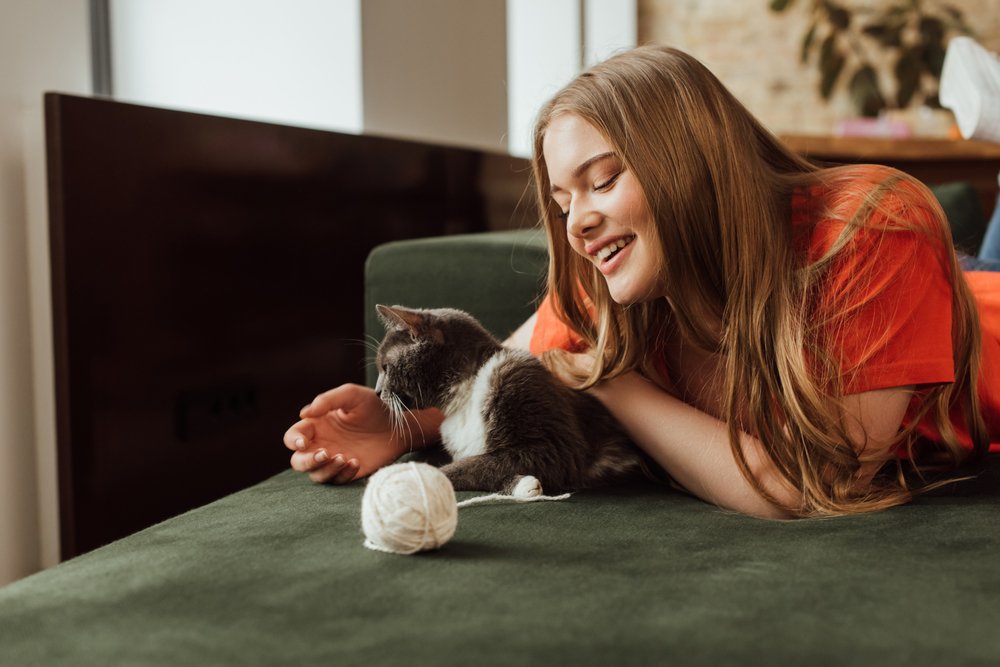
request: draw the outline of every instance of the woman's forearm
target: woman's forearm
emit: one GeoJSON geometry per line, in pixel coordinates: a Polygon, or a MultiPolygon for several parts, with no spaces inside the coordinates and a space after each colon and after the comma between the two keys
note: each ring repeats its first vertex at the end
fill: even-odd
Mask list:
{"type": "MultiPolygon", "coordinates": [[[[779,509],[760,496],[742,474],[734,457],[729,442],[727,425],[714,417],[680,401],[660,389],[637,373],[630,373],[601,383],[591,390],[609,409],[624,426],[636,444],[654,459],[681,485],[696,496],[725,508],[764,518],[792,518],[790,514],[779,509]]],[[[757,440],[744,434],[743,447],[751,470],[767,491],[781,502],[795,505],[800,499],[799,494],[772,469],[757,440]]]]}

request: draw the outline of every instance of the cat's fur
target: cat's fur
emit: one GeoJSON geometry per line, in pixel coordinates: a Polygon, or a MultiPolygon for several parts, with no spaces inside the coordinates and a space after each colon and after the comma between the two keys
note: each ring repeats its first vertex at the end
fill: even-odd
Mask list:
{"type": "Polygon", "coordinates": [[[376,307],[388,331],[375,356],[379,373],[376,392],[399,418],[404,409],[439,408],[446,416],[441,428],[442,442],[454,461],[442,468],[456,490],[484,490],[529,497],[545,493],[594,487],[635,473],[639,468],[639,454],[607,409],[594,396],[565,387],[534,357],[526,351],[505,348],[469,314],[453,309],[420,310],[380,305],[376,307]]]}

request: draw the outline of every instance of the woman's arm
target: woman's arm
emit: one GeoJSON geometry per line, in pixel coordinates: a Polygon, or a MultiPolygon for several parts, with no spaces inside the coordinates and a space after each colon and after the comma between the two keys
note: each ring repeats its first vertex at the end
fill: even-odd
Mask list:
{"type": "MultiPolygon", "coordinates": [[[[682,486],[700,498],[725,508],[765,518],[793,518],[790,514],[775,507],[762,498],[743,477],[730,448],[727,426],[724,422],[673,397],[635,372],[600,383],[591,390],[611,411],[627,430],[634,441],[666,470],[682,486]]],[[[911,386],[862,393],[845,398],[845,406],[849,414],[847,428],[853,442],[864,443],[863,455],[877,455],[887,450],[902,421],[912,393],[911,386]]],[[[766,491],[782,504],[794,506],[801,504],[801,495],[774,468],[757,439],[744,434],[742,442],[750,470],[766,491]]],[[[863,466],[858,476],[858,484],[868,484],[881,463],[873,462],[863,466]]]]}
{"type": "MultiPolygon", "coordinates": [[[[404,424],[394,426],[387,408],[372,389],[358,385],[346,384],[321,394],[300,411],[300,421],[287,430],[282,441],[292,452],[291,467],[297,471],[307,472],[314,481],[341,484],[369,475],[384,466],[391,464],[404,454],[439,440],[443,415],[436,409],[406,412],[404,424]]],[[[504,344],[509,347],[528,349],[537,315],[533,315],[512,334],[504,344]]]]}
{"type": "MultiPolygon", "coordinates": [[[[700,498],[726,508],[761,517],[786,519],[793,517],[765,501],[744,478],[732,453],[726,423],[669,395],[637,373],[630,373],[604,382],[591,389],[625,427],[634,441],[661,465],[679,483],[700,498]]],[[[847,419],[846,430],[864,460],[857,476],[858,486],[867,486],[883,463],[878,458],[887,452],[901,424],[915,387],[906,386],[872,391],[846,396],[843,402],[847,419]]],[[[750,470],[776,500],[788,506],[801,505],[801,495],[774,468],[757,439],[743,434],[742,442],[750,470]]],[[[537,314],[522,325],[504,344],[528,350],[537,314]]],[[[589,365],[590,355],[576,355],[582,364],[589,365]]]]}
{"type": "Polygon", "coordinates": [[[286,447],[294,452],[291,457],[291,468],[301,472],[308,472],[313,481],[340,484],[369,475],[382,467],[390,464],[409,451],[422,448],[440,438],[440,426],[444,416],[436,409],[406,412],[404,424],[394,424],[385,405],[371,388],[347,383],[317,396],[312,403],[301,410],[300,420],[285,433],[283,440],[286,447]]]}
{"type": "Polygon", "coordinates": [[[529,350],[531,341],[538,315],[536,312],[517,329],[503,344],[507,347],[517,349],[529,350]]]}

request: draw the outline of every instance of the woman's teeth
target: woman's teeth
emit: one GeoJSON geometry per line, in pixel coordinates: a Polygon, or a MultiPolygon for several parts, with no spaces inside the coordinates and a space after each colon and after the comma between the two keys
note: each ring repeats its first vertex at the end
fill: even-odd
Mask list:
{"type": "Polygon", "coordinates": [[[602,261],[606,259],[620,249],[626,246],[633,239],[625,239],[623,238],[611,243],[597,252],[596,256],[602,261]]]}

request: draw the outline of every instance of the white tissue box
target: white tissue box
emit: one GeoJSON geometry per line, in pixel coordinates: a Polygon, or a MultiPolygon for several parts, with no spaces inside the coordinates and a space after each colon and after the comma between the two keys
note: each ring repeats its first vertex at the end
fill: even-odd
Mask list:
{"type": "Polygon", "coordinates": [[[942,105],[953,111],[962,136],[966,138],[1000,143],[1000,61],[996,54],[987,51],[969,37],[955,37],[949,43],[943,66],[939,91],[939,98],[942,105]]]}

